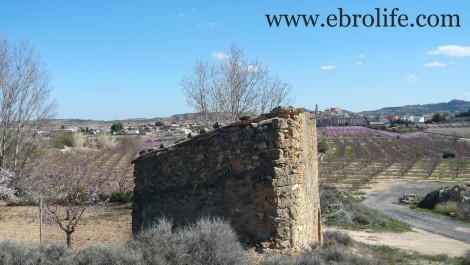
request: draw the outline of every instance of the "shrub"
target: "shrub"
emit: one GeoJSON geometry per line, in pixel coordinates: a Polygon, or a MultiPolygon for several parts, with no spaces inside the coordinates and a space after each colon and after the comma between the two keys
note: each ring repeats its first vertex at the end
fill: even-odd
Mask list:
{"type": "Polygon", "coordinates": [[[38,199],[33,196],[34,195],[28,194],[24,194],[17,200],[11,200],[7,201],[7,205],[11,206],[12,205],[30,206],[34,206],[38,205],[38,199]]]}
{"type": "Polygon", "coordinates": [[[69,256],[71,251],[70,250],[65,244],[46,244],[42,245],[39,245],[39,248],[36,244],[36,247],[43,257],[40,264],[48,265],[57,264],[64,264],[65,262],[65,258],[69,256]]]}
{"type": "Polygon", "coordinates": [[[320,247],[312,251],[303,254],[299,256],[292,256],[282,255],[270,256],[263,261],[262,264],[271,265],[287,265],[294,264],[298,265],[309,264],[352,264],[350,265],[359,264],[363,265],[370,264],[380,264],[380,263],[370,258],[362,257],[348,248],[353,245],[353,242],[347,234],[336,231],[326,231],[324,234],[324,244],[320,247]]]}
{"type": "Polygon", "coordinates": [[[116,265],[141,264],[142,262],[140,253],[129,251],[121,247],[117,246],[112,246],[104,244],[99,244],[80,249],[74,252],[73,255],[69,255],[67,261],[66,259],[66,264],[75,265],[86,265],[88,264],[105,265],[111,264],[116,265]]]}
{"type": "Polygon", "coordinates": [[[242,248],[238,242],[234,233],[228,224],[217,219],[211,219],[203,218],[195,224],[182,228],[176,228],[173,233],[171,222],[165,219],[160,219],[157,224],[144,231],[137,236],[135,241],[131,243],[130,248],[139,249],[143,256],[143,260],[149,264],[244,264],[247,259],[246,255],[242,248]]]}
{"type": "Polygon", "coordinates": [[[439,213],[442,214],[447,215],[463,220],[470,221],[470,206],[468,203],[464,203],[452,201],[448,201],[446,202],[442,202],[436,205],[434,209],[434,211],[439,213]]]}
{"type": "Polygon", "coordinates": [[[368,213],[360,211],[357,211],[354,216],[353,221],[361,225],[368,225],[372,223],[373,221],[368,213]]]}
{"type": "Polygon", "coordinates": [[[80,265],[91,264],[114,264],[118,265],[135,264],[159,264],[163,265],[182,264],[250,264],[247,254],[238,241],[236,236],[229,224],[219,219],[202,218],[197,223],[180,228],[172,229],[172,222],[162,218],[157,224],[137,235],[135,239],[122,246],[114,246],[103,244],[94,245],[81,249],[70,250],[64,245],[41,245],[6,241],[0,242],[0,264],[10,265],[19,264],[37,264],[41,265],[64,264],[80,265]]]}
{"type": "Polygon", "coordinates": [[[32,244],[9,241],[2,241],[0,244],[0,264],[8,265],[25,264],[50,265],[57,264],[68,264],[64,259],[70,252],[65,245],[52,244],[50,245],[36,245],[32,244]]]}
{"type": "Polygon", "coordinates": [[[449,149],[445,149],[442,153],[442,158],[444,159],[455,158],[457,154],[456,153],[454,150],[449,149]]]}
{"type": "Polygon", "coordinates": [[[301,264],[349,264],[353,265],[356,264],[360,265],[373,264],[379,264],[379,263],[368,258],[362,257],[357,254],[352,252],[351,250],[344,246],[339,244],[333,244],[326,247],[321,248],[317,251],[311,252],[307,255],[303,256],[301,264]]]}
{"type": "Polygon", "coordinates": [[[454,201],[448,201],[446,202],[438,203],[435,208],[434,210],[442,214],[449,215],[454,214],[458,214],[460,211],[460,207],[458,203],[454,201]]]}
{"type": "Polygon", "coordinates": [[[129,191],[122,192],[118,191],[109,193],[102,193],[99,195],[100,199],[104,201],[107,200],[108,202],[115,203],[128,203],[132,202],[133,190],[127,190],[129,191]]]}
{"type": "Polygon", "coordinates": [[[21,244],[21,245],[15,242],[9,241],[3,241],[1,242],[0,243],[0,263],[5,265],[27,263],[24,259],[28,257],[27,253],[30,251],[29,245],[25,244],[21,244]]]}
{"type": "Polygon", "coordinates": [[[73,133],[72,136],[72,146],[75,147],[80,147],[84,146],[85,140],[85,138],[83,134],[81,133],[73,133]]]}
{"type": "Polygon", "coordinates": [[[141,137],[137,136],[138,137],[132,136],[127,135],[125,136],[117,137],[117,145],[119,148],[126,149],[134,149],[139,147],[139,138],[141,137]]]}
{"type": "Polygon", "coordinates": [[[219,219],[202,218],[194,225],[189,226],[179,230],[177,232],[182,240],[182,244],[186,245],[192,258],[185,263],[200,264],[244,264],[248,263],[248,259],[243,248],[240,244],[236,235],[231,228],[229,224],[219,219]]]}
{"type": "Polygon", "coordinates": [[[320,201],[322,210],[327,208],[331,205],[338,205],[340,209],[330,213],[326,212],[322,213],[327,223],[325,224],[353,229],[371,229],[377,231],[387,231],[402,232],[411,230],[410,226],[401,222],[392,219],[388,217],[376,210],[368,207],[356,201],[351,197],[339,192],[333,188],[328,188],[320,190],[320,201]]]}
{"type": "Polygon", "coordinates": [[[105,135],[100,135],[96,137],[95,136],[96,141],[95,144],[96,148],[101,149],[108,149],[106,148],[112,149],[117,147],[118,146],[118,142],[116,141],[116,137],[113,137],[105,135]]]}
{"type": "Polygon", "coordinates": [[[60,132],[56,135],[54,137],[52,143],[53,141],[53,145],[55,148],[62,149],[67,146],[68,147],[72,147],[73,145],[73,137],[72,132],[64,131],[65,132],[60,132]]]}
{"type": "Polygon", "coordinates": [[[176,263],[176,260],[185,253],[178,252],[179,248],[173,243],[172,223],[165,219],[160,219],[156,224],[141,232],[136,236],[135,240],[128,243],[127,245],[127,249],[131,249],[142,254],[143,261],[148,264],[169,264],[165,261],[168,259],[174,258],[176,263]]]}
{"type": "Polygon", "coordinates": [[[325,153],[327,152],[329,148],[328,144],[325,139],[322,139],[317,145],[317,149],[319,153],[325,153]]]}
{"type": "Polygon", "coordinates": [[[353,242],[349,235],[343,232],[335,231],[325,231],[323,234],[324,240],[324,244],[327,245],[331,245],[337,243],[345,246],[349,246],[352,245],[353,242]]]}
{"type": "Polygon", "coordinates": [[[227,223],[219,219],[202,218],[195,224],[180,228],[176,228],[173,232],[171,222],[165,219],[160,219],[157,224],[137,235],[136,239],[129,247],[136,250],[140,250],[143,256],[143,260],[148,264],[249,264],[247,255],[238,241],[236,235],[227,223]]]}
{"type": "Polygon", "coordinates": [[[84,145],[85,141],[85,137],[80,133],[76,133],[68,131],[62,131],[55,135],[52,142],[55,148],[62,149],[67,146],[68,147],[80,147],[84,145]]]}
{"type": "Polygon", "coordinates": [[[470,265],[470,250],[467,250],[462,260],[462,263],[460,264],[465,265],[470,265]]]}

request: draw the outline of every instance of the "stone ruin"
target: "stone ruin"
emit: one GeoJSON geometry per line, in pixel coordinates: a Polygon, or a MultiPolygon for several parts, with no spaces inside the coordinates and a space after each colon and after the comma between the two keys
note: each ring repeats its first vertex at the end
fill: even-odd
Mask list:
{"type": "Polygon", "coordinates": [[[276,109],[257,118],[239,121],[200,135],[166,148],[144,151],[133,162],[135,166],[135,184],[132,211],[132,229],[134,234],[151,225],[161,217],[171,219],[177,226],[195,222],[202,216],[217,216],[229,221],[243,243],[265,249],[300,251],[322,242],[318,177],[316,128],[314,116],[297,109],[276,109]]]}

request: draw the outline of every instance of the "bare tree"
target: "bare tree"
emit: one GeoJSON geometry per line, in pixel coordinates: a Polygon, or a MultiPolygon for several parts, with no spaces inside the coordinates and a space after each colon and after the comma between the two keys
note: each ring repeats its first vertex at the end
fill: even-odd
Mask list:
{"type": "Polygon", "coordinates": [[[212,86],[211,67],[206,63],[200,62],[202,61],[197,61],[195,66],[193,70],[192,76],[188,77],[184,77],[181,81],[181,85],[183,88],[186,98],[187,104],[192,108],[199,113],[203,115],[203,120],[209,120],[210,102],[213,97],[214,90],[212,86]]]}
{"type": "Polygon", "coordinates": [[[183,77],[180,84],[189,106],[202,115],[206,123],[221,122],[228,122],[233,121],[246,114],[257,114],[266,112],[277,106],[290,103],[289,94],[291,89],[290,85],[282,81],[276,76],[274,77],[270,75],[268,70],[258,61],[249,62],[244,57],[243,50],[234,45],[230,49],[230,53],[216,65],[210,65],[197,60],[190,77],[183,77]]]}
{"type": "Polygon", "coordinates": [[[449,169],[452,171],[454,179],[465,172],[468,166],[468,158],[460,157],[457,157],[448,159],[449,161],[449,169]]]}
{"type": "Polygon", "coordinates": [[[288,83],[284,82],[277,76],[270,78],[265,78],[264,83],[261,87],[261,90],[257,93],[259,93],[259,112],[264,113],[268,112],[274,108],[282,105],[290,103],[289,95],[291,87],[288,83]]]}
{"type": "Polygon", "coordinates": [[[442,159],[436,154],[426,159],[423,159],[419,165],[422,168],[426,174],[428,178],[432,175],[432,174],[438,167],[442,161],[442,159]]]}
{"type": "Polygon", "coordinates": [[[6,167],[15,172],[14,186],[18,186],[19,180],[22,177],[21,170],[29,157],[33,155],[37,148],[38,142],[37,132],[41,130],[49,119],[54,115],[56,104],[48,99],[52,89],[49,82],[49,75],[42,65],[40,58],[31,46],[26,42],[21,42],[17,45],[11,45],[5,36],[0,36],[0,155],[0,166],[6,167]]]}
{"type": "Polygon", "coordinates": [[[28,191],[32,195],[43,199],[45,212],[47,217],[60,227],[60,228],[66,235],[66,242],[69,247],[72,245],[72,236],[82,221],[84,212],[96,205],[100,205],[106,203],[106,199],[100,198],[100,195],[111,174],[107,167],[106,161],[98,160],[101,158],[107,159],[104,150],[72,151],[67,152],[53,151],[49,150],[34,161],[34,164],[27,164],[35,170],[28,170],[28,176],[26,184],[29,184],[28,191]]]}

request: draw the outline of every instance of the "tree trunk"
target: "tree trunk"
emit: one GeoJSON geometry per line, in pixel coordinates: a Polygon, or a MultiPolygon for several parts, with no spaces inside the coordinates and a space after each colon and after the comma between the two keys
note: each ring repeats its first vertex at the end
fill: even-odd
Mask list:
{"type": "Polygon", "coordinates": [[[71,230],[70,232],[66,232],[66,242],[68,247],[71,248],[72,246],[72,233],[73,233],[71,230]]]}

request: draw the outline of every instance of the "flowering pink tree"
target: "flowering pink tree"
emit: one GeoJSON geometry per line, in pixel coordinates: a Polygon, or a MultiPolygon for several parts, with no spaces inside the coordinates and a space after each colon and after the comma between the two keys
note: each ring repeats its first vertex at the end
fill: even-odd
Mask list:
{"type": "Polygon", "coordinates": [[[10,183],[13,177],[13,173],[12,173],[8,170],[2,167],[0,167],[0,199],[7,198],[15,199],[15,190],[11,188],[10,187],[10,183]]]}
{"type": "Polygon", "coordinates": [[[107,164],[99,160],[100,157],[106,157],[106,151],[98,150],[97,151],[73,152],[49,152],[42,155],[31,165],[32,169],[25,186],[28,187],[30,193],[42,199],[44,203],[44,211],[47,217],[57,224],[66,235],[66,242],[69,247],[72,245],[72,236],[79,226],[83,218],[84,212],[96,205],[101,205],[106,203],[106,198],[100,198],[100,193],[107,182],[110,176],[107,164]]]}

